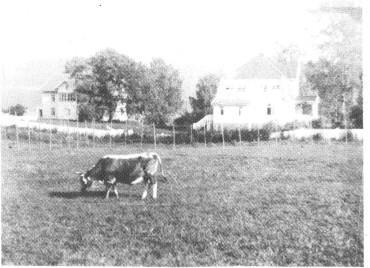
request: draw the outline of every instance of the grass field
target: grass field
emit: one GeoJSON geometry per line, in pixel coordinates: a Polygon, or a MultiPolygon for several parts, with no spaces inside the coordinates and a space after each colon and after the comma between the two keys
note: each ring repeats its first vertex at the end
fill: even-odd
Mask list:
{"type": "Polygon", "coordinates": [[[363,215],[362,144],[333,144],[329,145],[307,144],[270,145],[264,144],[257,146],[197,148],[156,149],[161,155],[170,183],[159,183],[159,200],[140,201],[143,185],[131,186],[119,185],[120,199],[103,200],[103,188],[94,189],[82,197],[79,193],[79,184],[74,171],[85,170],[96,162],[99,157],[107,153],[128,153],[140,151],[134,148],[129,149],[91,148],[70,152],[66,149],[56,149],[51,152],[36,147],[30,152],[8,148],[7,143],[3,140],[2,151],[2,264],[35,265],[164,265],[172,266],[207,265],[278,265],[363,266],[363,215]]]}

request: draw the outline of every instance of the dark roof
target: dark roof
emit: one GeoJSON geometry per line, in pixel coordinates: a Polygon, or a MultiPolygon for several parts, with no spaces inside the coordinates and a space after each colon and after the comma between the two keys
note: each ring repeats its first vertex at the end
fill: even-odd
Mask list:
{"type": "Polygon", "coordinates": [[[284,76],[288,78],[296,78],[296,76],[298,63],[297,59],[287,64],[280,63],[269,58],[261,54],[253,58],[248,62],[239,68],[237,69],[235,79],[278,79],[284,76]]]}
{"type": "Polygon", "coordinates": [[[72,79],[71,80],[67,74],[61,74],[56,76],[55,76],[50,79],[47,82],[41,89],[41,92],[45,93],[50,92],[56,92],[57,87],[59,87],[63,82],[67,82],[69,85],[73,85],[74,83],[72,79]]]}

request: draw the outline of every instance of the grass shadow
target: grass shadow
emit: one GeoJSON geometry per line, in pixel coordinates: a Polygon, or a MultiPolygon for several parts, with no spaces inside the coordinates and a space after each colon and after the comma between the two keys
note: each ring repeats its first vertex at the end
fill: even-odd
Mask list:
{"type": "MultiPolygon", "coordinates": [[[[79,191],[64,192],[60,191],[51,191],[53,192],[49,192],[49,197],[56,198],[70,199],[74,199],[82,197],[93,198],[98,198],[96,197],[104,198],[106,193],[105,191],[87,191],[83,193],[79,191]]],[[[119,193],[119,197],[126,198],[133,198],[138,199],[142,197],[138,194],[130,193],[119,193]]],[[[110,197],[114,196],[114,192],[110,192],[110,197]]]]}
{"type": "Polygon", "coordinates": [[[49,192],[49,197],[56,198],[73,199],[81,197],[89,197],[94,198],[99,197],[103,197],[105,196],[105,192],[103,191],[87,191],[83,193],[82,193],[79,191],[64,192],[60,191],[51,191],[53,192],[49,192]]]}

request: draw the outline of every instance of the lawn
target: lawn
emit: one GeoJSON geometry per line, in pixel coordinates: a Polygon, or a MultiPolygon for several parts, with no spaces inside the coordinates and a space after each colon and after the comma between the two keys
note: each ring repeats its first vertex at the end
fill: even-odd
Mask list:
{"type": "Polygon", "coordinates": [[[128,153],[140,151],[136,148],[87,148],[71,151],[65,148],[56,148],[49,153],[48,147],[31,146],[33,150],[9,148],[7,141],[2,143],[2,264],[31,265],[139,265],[170,266],[233,265],[276,265],[363,266],[363,180],[362,176],[363,156],[361,144],[289,144],[281,145],[269,144],[204,148],[186,147],[174,149],[162,147],[156,150],[161,156],[169,183],[159,183],[159,199],[140,201],[143,185],[130,186],[119,185],[120,199],[103,200],[103,188],[91,189],[84,197],[79,194],[79,185],[75,172],[87,169],[106,153],[128,153]]]}

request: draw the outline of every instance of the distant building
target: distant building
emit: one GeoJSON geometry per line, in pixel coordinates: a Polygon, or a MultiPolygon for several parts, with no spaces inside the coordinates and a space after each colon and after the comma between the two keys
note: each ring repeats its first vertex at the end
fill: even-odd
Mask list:
{"type": "Polygon", "coordinates": [[[246,127],[261,126],[270,122],[283,125],[289,122],[298,121],[308,122],[319,118],[318,109],[319,97],[311,92],[307,95],[300,91],[300,69],[297,62],[285,65],[280,65],[271,61],[270,59],[260,55],[241,67],[236,73],[232,79],[224,79],[220,81],[215,98],[212,103],[213,109],[213,114],[207,116],[196,124],[194,128],[201,127],[205,124],[217,128],[221,127],[230,128],[241,126],[246,127]]]}
{"type": "Polygon", "coordinates": [[[74,84],[73,80],[67,79],[60,81],[56,82],[54,81],[47,84],[44,88],[41,93],[41,108],[39,108],[38,114],[39,118],[54,119],[77,120],[78,116],[77,109],[77,98],[74,92],[74,84]]]}

